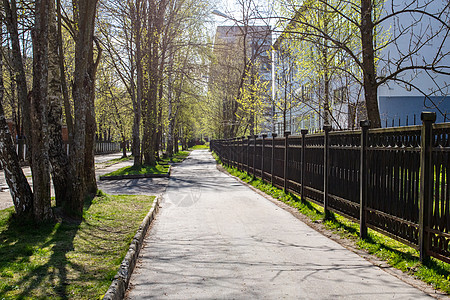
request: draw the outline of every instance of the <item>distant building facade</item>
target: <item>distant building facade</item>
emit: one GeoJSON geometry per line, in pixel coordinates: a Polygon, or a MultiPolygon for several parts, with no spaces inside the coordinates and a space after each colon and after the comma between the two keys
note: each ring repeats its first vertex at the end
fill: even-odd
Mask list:
{"type": "MultiPolygon", "coordinates": [[[[420,118],[421,111],[431,111],[436,112],[438,123],[450,120],[450,76],[418,69],[401,72],[398,77],[398,81],[392,80],[380,86],[378,90],[378,99],[381,121],[383,127],[412,125],[421,123],[420,118]]],[[[450,43],[448,39],[448,32],[443,24],[434,19],[411,13],[402,13],[385,24],[383,28],[388,34],[399,37],[394,41],[390,43],[382,50],[378,67],[378,76],[386,76],[396,71],[398,65],[403,67],[413,64],[430,66],[436,62],[441,66],[446,66],[448,74],[450,67],[450,43]],[[402,55],[409,58],[399,64],[402,55]],[[400,35],[399,31],[407,31],[400,35]]],[[[435,0],[431,1],[422,1],[423,9],[430,13],[442,14],[442,18],[450,14],[448,0],[435,0]]],[[[392,0],[386,0],[384,5],[385,9],[384,14],[389,14],[392,6],[397,11],[408,8],[410,1],[396,1],[394,6],[392,0]]]]}
{"type": "Polygon", "coordinates": [[[245,128],[246,124],[241,124],[239,117],[240,104],[236,100],[239,92],[247,82],[243,82],[242,78],[245,64],[251,62],[251,66],[247,72],[258,75],[261,82],[265,82],[266,89],[263,93],[266,100],[264,100],[265,106],[263,114],[263,120],[254,120],[259,131],[265,131],[265,127],[272,127],[271,121],[273,113],[270,106],[271,96],[272,65],[269,54],[272,46],[272,34],[269,26],[239,26],[218,26],[216,31],[213,51],[215,59],[211,65],[208,87],[208,91],[214,95],[217,99],[221,99],[221,116],[218,116],[218,122],[220,122],[224,133],[224,137],[231,137],[237,135],[239,128],[245,128]]]}

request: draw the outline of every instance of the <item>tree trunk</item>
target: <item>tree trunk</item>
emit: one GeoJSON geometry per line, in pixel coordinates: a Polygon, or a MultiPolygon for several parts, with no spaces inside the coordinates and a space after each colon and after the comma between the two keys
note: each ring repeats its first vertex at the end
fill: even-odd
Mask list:
{"type": "Polygon", "coordinates": [[[62,76],[60,70],[60,59],[58,43],[58,32],[56,20],[56,12],[54,2],[50,0],[49,13],[49,43],[48,58],[49,56],[48,91],[49,106],[48,117],[49,141],[49,159],[50,159],[52,179],[55,193],[56,206],[60,207],[64,207],[71,202],[71,188],[73,183],[72,174],[69,167],[69,160],[64,147],[62,136],[62,104],[63,100],[62,89],[62,76]]]}
{"type": "Polygon", "coordinates": [[[173,105],[173,64],[174,63],[173,58],[173,54],[170,55],[169,67],[169,71],[167,87],[168,96],[168,136],[167,153],[169,157],[173,157],[173,149],[174,145],[173,140],[175,118],[174,114],[173,105]]]}
{"type": "Polygon", "coordinates": [[[35,27],[32,32],[33,44],[33,90],[31,104],[32,144],[32,161],[31,165],[33,180],[33,192],[34,196],[33,213],[36,221],[42,222],[53,218],[50,195],[50,178],[49,163],[48,110],[48,12],[48,0],[35,0],[35,27]]]}
{"type": "Polygon", "coordinates": [[[157,98],[158,76],[158,31],[156,28],[156,4],[152,3],[152,8],[149,13],[149,30],[148,37],[150,49],[148,57],[148,67],[149,65],[148,74],[148,89],[145,97],[144,98],[145,103],[143,109],[143,128],[144,132],[143,139],[143,164],[152,166],[156,164],[154,141],[156,130],[156,102],[157,98]]]}
{"type": "Polygon", "coordinates": [[[56,0],[57,5],[56,9],[57,17],[57,37],[58,59],[60,71],[60,76],[61,76],[60,80],[63,98],[64,108],[66,123],[68,131],[69,145],[73,144],[73,137],[74,131],[73,126],[73,119],[69,96],[65,74],[64,57],[62,38],[61,7],[60,0],[56,0]]]}
{"type": "Polygon", "coordinates": [[[375,61],[373,33],[374,26],[372,19],[372,12],[373,8],[372,4],[372,0],[361,0],[361,36],[363,60],[363,77],[365,99],[368,119],[371,121],[371,128],[381,128],[381,123],[377,97],[377,89],[375,61]]]}
{"type": "Polygon", "coordinates": [[[95,194],[98,190],[95,173],[95,136],[96,128],[95,109],[94,105],[95,97],[95,81],[97,68],[101,53],[101,51],[99,51],[96,64],[92,61],[91,61],[89,69],[90,80],[88,89],[90,93],[86,118],[86,133],[85,156],[85,180],[87,192],[90,194],[95,194]]]}
{"type": "Polygon", "coordinates": [[[28,151],[31,151],[31,110],[28,96],[28,92],[26,78],[20,46],[18,30],[18,21],[16,2],[15,0],[11,0],[11,5],[8,0],[3,0],[3,4],[5,13],[5,22],[11,39],[12,57],[12,62],[15,75],[15,80],[17,84],[18,99],[23,113],[23,121],[24,133],[28,141],[28,151]]]}
{"type": "MultiPolygon", "coordinates": [[[[13,141],[6,120],[2,104],[4,97],[3,66],[3,56],[0,54],[0,164],[4,171],[6,181],[8,185],[15,209],[17,217],[23,220],[29,220],[32,218],[33,208],[33,194],[26,178],[21,168],[18,157],[16,153],[13,141]]],[[[0,28],[0,40],[3,40],[3,35],[2,28],[0,28]]]]}
{"type": "Polygon", "coordinates": [[[122,135],[122,158],[126,158],[127,156],[127,143],[125,135],[122,135]]]}
{"type": "Polygon", "coordinates": [[[134,117],[133,120],[133,144],[134,166],[138,166],[142,164],[141,157],[141,147],[140,134],[141,112],[142,114],[141,106],[143,99],[143,63],[141,45],[142,16],[142,12],[143,8],[140,0],[136,0],[136,5],[132,7],[131,13],[133,25],[133,30],[132,34],[134,37],[136,53],[135,55],[136,73],[136,98],[133,104],[134,117]]]}
{"type": "Polygon", "coordinates": [[[9,188],[17,216],[22,220],[31,219],[33,211],[33,194],[26,178],[21,168],[9,130],[4,114],[3,107],[0,100],[0,162],[5,174],[5,178],[9,188]]]}
{"type": "Polygon", "coordinates": [[[73,197],[74,200],[70,206],[70,212],[81,217],[83,210],[84,201],[87,194],[87,184],[84,170],[86,166],[85,157],[87,130],[91,130],[91,127],[87,126],[87,117],[88,111],[92,97],[90,89],[94,84],[89,72],[90,64],[93,60],[93,38],[97,0],[80,0],[74,1],[74,13],[77,26],[75,49],[75,67],[72,92],[75,106],[74,116],[75,114],[73,146],[71,148],[71,167],[74,173],[73,197]]]}

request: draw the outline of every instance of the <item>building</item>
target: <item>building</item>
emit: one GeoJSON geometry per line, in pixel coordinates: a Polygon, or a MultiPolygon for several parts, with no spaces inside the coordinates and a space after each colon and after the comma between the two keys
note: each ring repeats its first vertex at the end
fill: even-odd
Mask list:
{"type": "Polygon", "coordinates": [[[365,118],[358,86],[353,77],[343,72],[331,71],[334,66],[328,66],[329,71],[325,76],[322,64],[325,63],[322,56],[326,50],[317,43],[300,39],[290,32],[296,32],[296,22],[292,21],[274,43],[272,53],[274,65],[273,94],[273,101],[275,109],[274,120],[275,126],[274,131],[279,135],[288,130],[293,134],[300,134],[301,129],[307,129],[311,132],[321,131],[327,119],[329,124],[334,128],[340,130],[355,129],[359,121],[365,118]]]}
{"type": "Polygon", "coordinates": [[[233,137],[239,135],[267,131],[266,127],[271,127],[271,121],[273,113],[270,106],[271,94],[272,66],[269,55],[272,43],[272,34],[269,26],[236,26],[218,26],[216,31],[213,51],[215,59],[211,65],[208,87],[208,91],[214,98],[219,99],[221,113],[217,118],[223,133],[221,137],[233,137]],[[255,89],[259,92],[246,101],[242,96],[243,89],[255,89]],[[247,111],[254,111],[259,110],[254,116],[245,115],[247,111]],[[257,101],[252,97],[259,97],[257,101]]]}
{"type": "MultiPolygon", "coordinates": [[[[391,18],[381,27],[391,39],[381,51],[378,69],[379,76],[387,76],[403,68],[413,65],[422,67],[445,66],[447,74],[450,67],[450,44],[448,40],[448,29],[439,20],[415,13],[403,13],[391,18]]],[[[420,124],[420,115],[422,111],[432,111],[436,112],[438,123],[450,120],[450,76],[420,69],[406,70],[400,73],[396,80],[391,80],[379,87],[378,92],[378,100],[382,126],[400,126],[420,124]]],[[[439,14],[442,21],[448,25],[450,21],[450,8],[447,0],[435,0],[431,1],[420,1],[421,8],[432,14],[439,14]]],[[[386,0],[383,16],[392,14],[391,7],[395,7],[396,12],[414,8],[409,2],[396,1],[395,6],[392,5],[393,0],[386,0]]]]}

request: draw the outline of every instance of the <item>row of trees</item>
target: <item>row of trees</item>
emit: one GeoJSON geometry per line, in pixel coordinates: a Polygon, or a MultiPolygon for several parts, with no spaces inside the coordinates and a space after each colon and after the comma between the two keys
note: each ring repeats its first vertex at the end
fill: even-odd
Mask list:
{"type": "Polygon", "coordinates": [[[33,2],[20,2],[3,0],[1,4],[1,13],[2,29],[6,27],[7,32],[2,34],[2,48],[0,76],[0,133],[0,159],[12,196],[18,217],[39,221],[45,221],[53,218],[50,195],[50,178],[53,179],[57,206],[74,215],[81,215],[86,194],[97,189],[94,170],[94,139],[95,131],[88,130],[96,125],[89,107],[93,107],[95,78],[100,52],[94,53],[94,29],[97,1],[73,1],[70,14],[72,18],[65,20],[75,45],[72,95],[74,107],[73,113],[63,98],[67,93],[63,87],[66,83],[62,44],[60,2],[37,0],[33,2]],[[10,73],[10,83],[15,88],[8,90],[13,103],[16,90],[18,114],[22,120],[17,132],[26,136],[29,149],[33,179],[33,191],[29,185],[21,169],[10,132],[6,120],[3,104],[5,96],[4,73],[4,61],[10,73]],[[70,156],[63,150],[61,130],[63,103],[65,103],[67,125],[70,129],[70,156]],[[31,59],[32,63],[32,75],[24,68],[31,59]],[[31,36],[32,48],[27,50],[25,40],[31,36]],[[30,77],[32,82],[27,82],[30,77]]]}
{"type": "Polygon", "coordinates": [[[188,138],[196,121],[196,116],[194,107],[198,106],[204,91],[203,77],[206,73],[206,69],[208,53],[205,22],[209,10],[207,2],[187,0],[138,1],[120,1],[113,0],[105,2],[102,8],[104,12],[100,27],[103,43],[108,52],[107,58],[103,61],[105,70],[110,74],[102,81],[107,97],[114,98],[111,86],[115,86],[123,96],[116,97],[115,102],[125,98],[129,100],[129,108],[121,114],[119,110],[120,105],[114,104],[116,114],[129,116],[126,122],[124,118],[117,118],[116,127],[123,128],[121,134],[124,141],[126,137],[125,122],[132,123],[132,142],[135,165],[145,164],[154,165],[158,159],[163,140],[167,140],[167,151],[170,156],[177,147],[178,136],[188,138]],[[112,83],[108,78],[118,81],[112,83]]]}
{"type": "Polygon", "coordinates": [[[209,10],[207,2],[187,0],[131,0],[127,1],[107,0],[101,2],[90,0],[38,0],[30,1],[2,0],[1,7],[0,104],[0,160],[13,200],[17,217],[24,220],[45,221],[53,219],[55,212],[80,218],[85,200],[97,191],[94,160],[95,136],[114,135],[124,143],[131,138],[135,165],[156,163],[160,155],[163,140],[168,140],[167,150],[169,154],[178,149],[178,138],[192,138],[196,126],[201,97],[205,90],[204,77],[209,53],[205,31],[205,15],[209,10]],[[14,132],[17,138],[26,138],[33,180],[31,188],[20,166],[14,143],[14,132]],[[67,126],[69,138],[69,153],[65,152],[62,130],[63,125],[67,126]],[[54,186],[57,210],[52,209],[50,194],[51,179],[54,186]],[[9,129],[6,118],[12,119],[14,123],[13,133],[9,129]]]}

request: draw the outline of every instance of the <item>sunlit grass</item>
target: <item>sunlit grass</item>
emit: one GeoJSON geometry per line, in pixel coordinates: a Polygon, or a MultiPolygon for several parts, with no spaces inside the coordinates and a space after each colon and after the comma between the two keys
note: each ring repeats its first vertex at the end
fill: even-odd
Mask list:
{"type": "Polygon", "coordinates": [[[99,299],[107,290],[118,269],[139,226],[151,207],[154,197],[146,196],[114,196],[101,194],[85,206],[82,223],[73,221],[36,226],[30,225],[21,225],[10,218],[13,211],[13,207],[0,212],[0,299],[99,299]]]}
{"type": "Polygon", "coordinates": [[[205,143],[207,144],[199,145],[195,145],[192,147],[188,149],[196,150],[209,149],[209,143],[205,143]]]}
{"type": "Polygon", "coordinates": [[[190,152],[188,151],[180,151],[176,153],[174,153],[172,157],[167,157],[162,159],[162,162],[167,163],[171,162],[176,163],[182,162],[185,159],[189,156],[190,152]]]}
{"type": "Polygon", "coordinates": [[[130,166],[124,167],[112,172],[106,174],[100,177],[114,176],[131,175],[156,174],[167,174],[169,170],[169,165],[164,165],[158,164],[154,166],[148,166],[144,165],[140,166],[130,166]]]}

